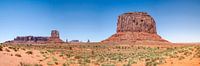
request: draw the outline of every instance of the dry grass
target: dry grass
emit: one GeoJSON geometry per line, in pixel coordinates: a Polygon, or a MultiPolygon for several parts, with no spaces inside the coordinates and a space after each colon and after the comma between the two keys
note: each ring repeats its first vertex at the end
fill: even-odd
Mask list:
{"type": "MultiPolygon", "coordinates": [[[[25,53],[29,55],[33,55],[33,52],[30,50],[39,50],[42,55],[42,58],[44,59],[38,59],[38,62],[43,62],[47,65],[51,66],[52,65],[63,66],[67,66],[76,64],[83,65],[87,66],[93,64],[91,65],[104,66],[116,66],[116,64],[120,64],[124,66],[130,66],[134,64],[139,64],[140,62],[144,62],[144,65],[147,66],[156,66],[161,64],[170,63],[165,59],[173,58],[181,61],[188,58],[189,57],[195,58],[199,58],[200,60],[200,46],[198,45],[151,45],[130,44],[69,44],[53,45],[55,44],[49,45],[26,45],[23,44],[19,45],[6,45],[10,48],[4,50],[8,52],[11,50],[9,49],[16,51],[19,51],[19,49],[26,49],[31,51],[26,51],[25,53]]],[[[15,56],[24,58],[19,54],[15,54],[15,56]]],[[[0,48],[1,50],[1,45],[0,48]]]]}

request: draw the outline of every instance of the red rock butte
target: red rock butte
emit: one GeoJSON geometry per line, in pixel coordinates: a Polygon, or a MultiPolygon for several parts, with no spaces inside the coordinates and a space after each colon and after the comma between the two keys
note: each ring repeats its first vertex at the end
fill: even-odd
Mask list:
{"type": "Polygon", "coordinates": [[[56,30],[52,30],[51,33],[51,37],[49,37],[48,42],[51,43],[61,43],[64,42],[60,39],[59,35],[59,32],[56,30]]]}
{"type": "Polygon", "coordinates": [[[128,12],[130,13],[125,13],[119,16],[118,19],[117,25],[117,29],[116,33],[107,39],[102,41],[103,42],[131,42],[144,41],[148,41],[169,42],[165,40],[160,37],[157,33],[156,28],[156,24],[153,18],[145,12],[128,12]]]}

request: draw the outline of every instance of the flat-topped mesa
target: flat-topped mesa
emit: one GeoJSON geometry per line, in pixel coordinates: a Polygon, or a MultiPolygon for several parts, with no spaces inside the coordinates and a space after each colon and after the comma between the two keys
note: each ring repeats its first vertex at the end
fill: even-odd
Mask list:
{"type": "Polygon", "coordinates": [[[145,12],[128,12],[130,13],[125,13],[119,16],[118,19],[117,28],[116,32],[118,32],[107,39],[102,41],[103,42],[128,42],[145,41],[152,41],[165,42],[169,42],[163,39],[158,35],[157,34],[156,28],[156,24],[153,18],[145,12]]]}
{"type": "Polygon", "coordinates": [[[117,28],[117,32],[145,32],[155,34],[157,34],[156,29],[156,25],[154,20],[151,16],[144,12],[129,12],[131,13],[126,13],[119,16],[118,19],[117,28]]]}
{"type": "Polygon", "coordinates": [[[52,30],[51,32],[51,36],[50,37],[38,36],[19,36],[15,38],[13,39],[15,40],[7,41],[4,43],[17,44],[41,44],[56,43],[63,43],[63,42],[59,37],[59,32],[56,30],[52,30]]]}

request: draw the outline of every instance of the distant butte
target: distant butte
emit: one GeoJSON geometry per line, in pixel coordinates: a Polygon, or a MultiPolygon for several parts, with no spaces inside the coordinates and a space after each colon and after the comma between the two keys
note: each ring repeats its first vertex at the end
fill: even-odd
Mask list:
{"type": "Polygon", "coordinates": [[[102,41],[103,42],[130,42],[145,41],[149,42],[147,41],[154,42],[168,42],[168,41],[161,38],[157,33],[156,28],[156,24],[153,18],[145,12],[128,12],[130,13],[125,13],[119,16],[118,18],[117,29],[116,34],[113,35],[107,39],[102,41]]]}
{"type": "Polygon", "coordinates": [[[59,34],[60,33],[56,30],[52,30],[51,32],[51,36],[49,37],[35,36],[19,36],[15,38],[13,39],[15,40],[7,41],[4,43],[17,44],[40,44],[55,43],[62,43],[64,42],[60,39],[59,34]]]}

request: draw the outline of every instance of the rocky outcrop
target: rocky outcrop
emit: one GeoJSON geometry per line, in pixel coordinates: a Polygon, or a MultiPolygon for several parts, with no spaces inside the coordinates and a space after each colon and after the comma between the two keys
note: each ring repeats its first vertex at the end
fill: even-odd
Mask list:
{"type": "Polygon", "coordinates": [[[53,43],[61,43],[64,42],[60,39],[59,35],[59,32],[56,30],[52,30],[51,35],[51,37],[49,37],[48,42],[53,43]]]}
{"type": "Polygon", "coordinates": [[[165,42],[169,42],[165,40],[160,37],[157,33],[156,28],[156,24],[154,20],[151,16],[144,12],[131,12],[129,13],[125,13],[119,16],[118,19],[117,27],[117,31],[115,32],[118,32],[107,39],[102,41],[103,42],[128,42],[145,41],[154,41],[165,42]]]}
{"type": "Polygon", "coordinates": [[[4,43],[8,43],[21,44],[40,44],[53,43],[63,43],[63,42],[59,37],[59,32],[56,30],[52,30],[51,35],[50,37],[35,36],[19,36],[15,38],[13,38],[15,39],[11,41],[7,41],[4,43]]]}

